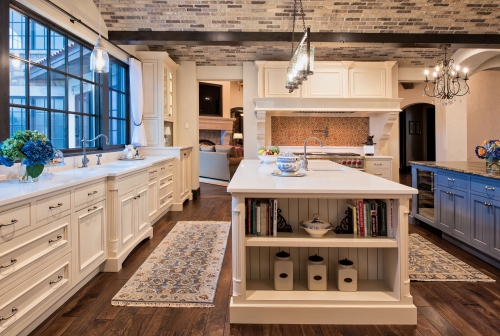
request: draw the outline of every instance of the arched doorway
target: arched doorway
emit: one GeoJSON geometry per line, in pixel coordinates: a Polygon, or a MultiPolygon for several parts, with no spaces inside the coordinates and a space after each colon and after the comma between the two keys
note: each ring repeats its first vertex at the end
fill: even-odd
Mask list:
{"type": "Polygon", "coordinates": [[[435,106],[430,104],[422,103],[407,106],[400,113],[399,121],[400,133],[400,173],[407,174],[411,172],[409,161],[435,161],[436,153],[435,106]]]}

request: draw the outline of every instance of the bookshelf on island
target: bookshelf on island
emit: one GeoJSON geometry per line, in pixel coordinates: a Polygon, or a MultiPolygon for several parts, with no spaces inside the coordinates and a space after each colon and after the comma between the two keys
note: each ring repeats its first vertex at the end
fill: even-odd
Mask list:
{"type": "MultiPolygon", "coordinates": [[[[227,189],[232,195],[232,255],[233,291],[230,306],[230,323],[287,324],[417,324],[417,311],[410,293],[410,283],[408,273],[408,224],[409,200],[418,190],[328,161],[310,161],[308,174],[303,177],[277,177],[270,174],[277,166],[262,164],[256,160],[243,160],[227,189]],[[302,221],[312,219],[315,214],[335,227],[342,221],[352,200],[367,200],[385,204],[387,208],[387,220],[394,231],[384,236],[374,237],[360,234],[359,229],[349,234],[340,234],[330,231],[321,238],[313,238],[298,225],[302,221]],[[248,200],[263,199],[262,204],[274,204],[264,200],[274,200],[293,232],[279,232],[267,235],[263,229],[259,235],[248,228],[249,222],[248,200]],[[287,252],[293,262],[293,290],[274,290],[274,256],[281,251],[287,252]],[[308,258],[316,254],[322,257],[327,266],[328,290],[308,290],[308,258]],[[352,292],[337,290],[337,262],[346,258],[352,261],[357,270],[357,290],[352,292]]],[[[274,225],[272,216],[267,221],[274,225]]]]}

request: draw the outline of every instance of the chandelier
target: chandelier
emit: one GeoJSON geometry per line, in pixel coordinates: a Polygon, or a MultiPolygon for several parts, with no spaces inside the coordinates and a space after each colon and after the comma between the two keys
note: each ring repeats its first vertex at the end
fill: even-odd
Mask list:
{"type": "Polygon", "coordinates": [[[314,46],[310,46],[310,28],[305,28],[305,16],[302,4],[302,0],[298,0],[300,5],[300,11],[298,14],[302,16],[303,29],[304,34],[296,49],[294,48],[295,36],[295,29],[297,10],[297,0],[294,0],[293,23],[291,57],[287,71],[286,87],[290,93],[297,89],[308,76],[313,74],[314,58],[314,46]]]}
{"type": "Polygon", "coordinates": [[[428,94],[429,88],[429,81],[428,77],[429,71],[425,69],[425,81],[426,85],[423,92],[423,96],[427,95],[428,96],[434,98],[432,102],[434,103],[434,99],[436,100],[436,104],[440,104],[444,106],[452,105],[456,100],[456,98],[471,93],[467,81],[469,80],[468,75],[468,69],[463,67],[462,71],[464,76],[463,80],[460,76],[461,67],[457,64],[455,64],[453,59],[447,59],[447,51],[450,46],[448,43],[439,47],[444,50],[444,60],[439,60],[432,75],[433,77],[432,83],[434,84],[434,88],[432,94],[428,94]]]}

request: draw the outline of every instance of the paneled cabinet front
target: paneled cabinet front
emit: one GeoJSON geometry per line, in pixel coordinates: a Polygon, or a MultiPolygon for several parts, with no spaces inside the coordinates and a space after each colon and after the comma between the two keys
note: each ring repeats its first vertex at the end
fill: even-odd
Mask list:
{"type": "Polygon", "coordinates": [[[141,186],[130,190],[119,197],[119,202],[118,221],[121,227],[121,243],[122,247],[127,246],[133,238],[135,238],[137,234],[149,225],[148,187],[148,185],[143,185],[141,186]]]}
{"type": "Polygon", "coordinates": [[[158,199],[158,179],[154,179],[149,181],[148,186],[148,211],[149,217],[151,221],[155,219],[156,215],[157,215],[159,202],[158,199]]]}
{"type": "Polygon", "coordinates": [[[106,260],[107,253],[106,244],[106,219],[105,202],[104,200],[79,211],[75,213],[76,231],[78,245],[78,249],[76,255],[76,263],[77,281],[82,279],[93,271],[97,267],[106,260]]]}
{"type": "Polygon", "coordinates": [[[471,244],[478,249],[495,255],[500,258],[500,202],[484,197],[475,195],[471,195],[471,244]]]}
{"type": "Polygon", "coordinates": [[[468,222],[467,209],[467,193],[462,191],[455,190],[444,187],[440,187],[438,192],[439,198],[439,214],[438,229],[439,229],[460,239],[468,242],[470,237],[470,227],[468,222]]]}

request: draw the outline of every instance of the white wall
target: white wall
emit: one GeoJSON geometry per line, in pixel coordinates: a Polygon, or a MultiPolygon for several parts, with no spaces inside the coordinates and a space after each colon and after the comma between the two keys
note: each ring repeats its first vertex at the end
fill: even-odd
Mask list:
{"type": "Polygon", "coordinates": [[[257,140],[257,120],[254,109],[255,109],[255,105],[253,99],[258,96],[258,71],[254,62],[243,62],[243,99],[244,121],[244,140],[245,148],[244,155],[245,159],[258,159],[257,154],[257,150],[259,146],[257,140]]]}
{"type": "Polygon", "coordinates": [[[198,113],[199,109],[198,98],[198,83],[196,75],[197,71],[196,62],[182,61],[177,71],[177,125],[176,127],[178,146],[193,146],[191,155],[192,161],[192,178],[191,176],[192,189],[195,190],[199,188],[199,124],[198,113]]]}

